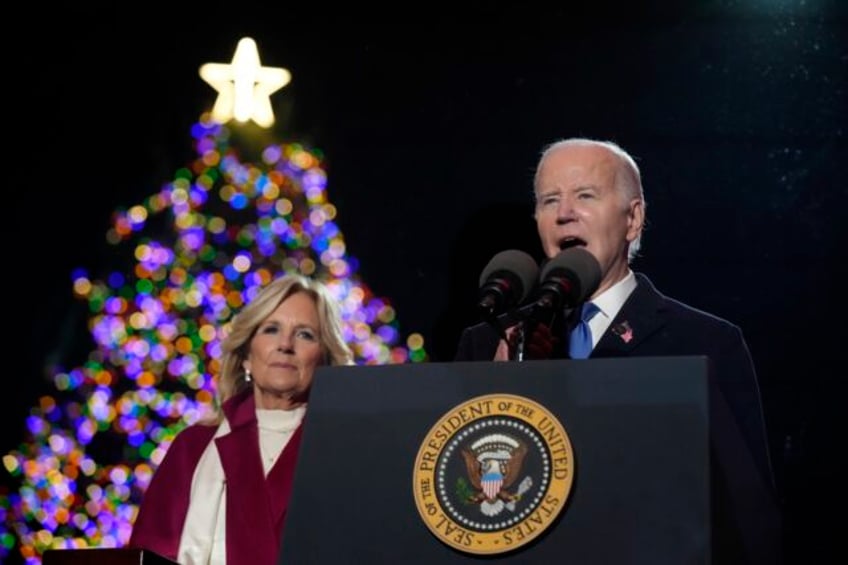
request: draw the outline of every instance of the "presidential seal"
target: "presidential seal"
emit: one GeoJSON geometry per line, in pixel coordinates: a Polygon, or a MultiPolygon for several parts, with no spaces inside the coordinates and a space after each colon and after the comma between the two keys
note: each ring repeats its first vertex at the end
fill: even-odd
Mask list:
{"type": "Polygon", "coordinates": [[[431,532],[444,543],[460,551],[475,554],[496,554],[514,550],[532,541],[549,528],[564,507],[571,488],[574,471],[574,456],[570,441],[561,423],[542,406],[528,398],[512,395],[494,394],[474,398],[454,408],[435,424],[424,439],[417,454],[413,475],[413,492],[419,514],[431,532]]]}

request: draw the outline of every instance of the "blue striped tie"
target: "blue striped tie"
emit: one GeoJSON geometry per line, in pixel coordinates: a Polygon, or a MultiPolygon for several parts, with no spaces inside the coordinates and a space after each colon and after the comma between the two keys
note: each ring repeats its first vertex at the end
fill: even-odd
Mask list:
{"type": "Polygon", "coordinates": [[[589,357],[593,347],[593,342],[591,330],[588,322],[599,312],[599,308],[592,302],[587,302],[583,304],[581,311],[581,319],[574,329],[570,332],[569,347],[569,351],[571,359],[585,359],[589,357]]]}

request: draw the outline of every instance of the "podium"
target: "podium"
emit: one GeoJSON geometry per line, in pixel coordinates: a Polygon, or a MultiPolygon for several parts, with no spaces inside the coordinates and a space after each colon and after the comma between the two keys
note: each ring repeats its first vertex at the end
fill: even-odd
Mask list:
{"type": "MultiPolygon", "coordinates": [[[[779,563],[779,514],[770,489],[762,480],[711,375],[706,357],[635,358],[509,362],[463,362],[373,366],[322,367],[316,372],[287,517],[279,563],[430,563],[449,564],[492,562],[642,565],[661,563],[692,564],[779,563]],[[436,467],[446,454],[421,456],[429,441],[433,448],[445,447],[431,438],[446,438],[461,427],[465,412],[452,412],[463,403],[489,395],[514,395],[548,411],[561,424],[570,443],[569,491],[561,509],[541,533],[532,522],[534,514],[500,538],[485,529],[499,528],[502,524],[452,518],[444,533],[458,540],[449,544],[424,517],[422,500],[441,490],[450,498],[453,486],[424,484],[424,492],[416,491],[416,473],[436,467]],[[497,551],[482,555],[463,551],[462,545],[487,536],[497,551]],[[536,537],[530,542],[508,550],[525,531],[536,537]]],[[[556,474],[557,455],[541,446],[542,460],[555,463],[539,476],[556,474]]],[[[539,429],[537,445],[555,438],[539,429]]],[[[508,510],[500,510],[504,525],[514,519],[508,510]]]]}
{"type": "Polygon", "coordinates": [[[150,551],[136,548],[86,548],[84,549],[54,549],[45,551],[42,557],[42,565],[175,565],[175,562],[150,551]]]}

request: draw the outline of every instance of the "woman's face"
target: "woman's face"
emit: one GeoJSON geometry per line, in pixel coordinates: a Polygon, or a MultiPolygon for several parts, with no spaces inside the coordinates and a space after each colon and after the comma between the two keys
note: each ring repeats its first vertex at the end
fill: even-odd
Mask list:
{"type": "Polygon", "coordinates": [[[301,404],[311,385],[315,368],[320,365],[323,355],[320,339],[319,317],[314,299],[308,293],[300,291],[288,296],[258,327],[250,342],[248,356],[243,362],[243,368],[251,372],[257,409],[286,409],[301,404]]]}

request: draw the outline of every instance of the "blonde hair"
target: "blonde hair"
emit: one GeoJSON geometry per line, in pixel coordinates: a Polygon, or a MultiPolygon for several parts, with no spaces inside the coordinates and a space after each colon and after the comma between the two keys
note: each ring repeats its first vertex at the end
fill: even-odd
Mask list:
{"type": "Polygon", "coordinates": [[[353,355],[343,336],[341,318],[336,303],[323,283],[298,274],[287,274],[274,280],[264,287],[259,292],[232,320],[229,332],[222,342],[222,355],[217,386],[217,406],[251,386],[245,379],[242,365],[247,356],[250,342],[260,324],[269,317],[280,304],[289,297],[299,292],[306,293],[314,300],[319,320],[319,340],[322,352],[322,365],[353,365],[353,355]]]}
{"type": "MultiPolygon", "coordinates": [[[[588,147],[600,147],[605,149],[617,158],[619,165],[616,177],[616,187],[626,203],[635,198],[641,201],[644,213],[646,205],[639,167],[631,155],[615,142],[598,140],[587,138],[576,137],[556,141],[544,147],[538,162],[534,178],[534,194],[538,195],[538,182],[543,162],[548,155],[562,148],[579,146],[588,147]]],[[[629,244],[628,260],[632,261],[638,254],[641,247],[641,233],[629,244]]]]}

